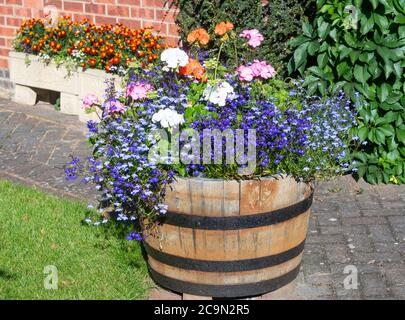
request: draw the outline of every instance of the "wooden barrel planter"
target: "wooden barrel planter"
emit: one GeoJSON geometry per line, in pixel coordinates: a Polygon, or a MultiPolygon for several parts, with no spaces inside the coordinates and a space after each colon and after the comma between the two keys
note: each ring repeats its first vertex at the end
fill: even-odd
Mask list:
{"type": "Polygon", "coordinates": [[[174,291],[194,295],[216,297],[244,297],[258,295],[274,291],[285,286],[294,280],[298,274],[306,237],[313,192],[312,186],[287,177],[242,181],[230,181],[193,178],[176,180],[167,194],[168,213],[159,227],[159,237],[148,237],[144,243],[148,258],[149,269],[152,277],[158,284],[174,291]]]}

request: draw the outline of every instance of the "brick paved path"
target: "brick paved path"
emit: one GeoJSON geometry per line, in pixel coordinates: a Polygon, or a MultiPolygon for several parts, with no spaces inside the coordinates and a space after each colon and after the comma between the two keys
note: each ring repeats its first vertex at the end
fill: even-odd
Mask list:
{"type": "MultiPolygon", "coordinates": [[[[316,189],[315,199],[302,268],[294,292],[286,296],[290,298],[307,299],[405,299],[405,186],[372,186],[362,182],[356,183],[351,177],[347,176],[332,181],[319,183],[316,189]],[[359,284],[357,290],[347,290],[343,288],[344,268],[349,265],[355,265],[358,271],[359,284]]],[[[66,163],[69,155],[85,156],[89,151],[86,145],[84,125],[73,116],[64,115],[54,111],[51,106],[43,104],[32,107],[18,105],[7,100],[0,100],[0,177],[36,186],[54,194],[80,199],[84,193],[89,200],[94,199],[95,193],[79,184],[65,182],[63,175],[63,167],[66,163]]],[[[154,289],[151,294],[151,298],[162,298],[179,299],[178,295],[159,289],[154,289]]],[[[273,297],[264,295],[264,299],[273,297]]]]}

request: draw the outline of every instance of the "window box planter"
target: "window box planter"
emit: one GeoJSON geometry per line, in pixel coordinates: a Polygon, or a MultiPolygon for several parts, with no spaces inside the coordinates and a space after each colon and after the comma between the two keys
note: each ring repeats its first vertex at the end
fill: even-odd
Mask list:
{"type": "Polygon", "coordinates": [[[174,182],[166,197],[168,212],[159,228],[159,237],[148,236],[144,242],[148,257],[149,269],[154,280],[161,285],[174,291],[200,296],[223,297],[241,297],[258,295],[278,290],[286,286],[294,280],[298,274],[306,237],[313,191],[312,186],[304,183],[298,183],[290,177],[280,178],[265,178],[260,180],[230,181],[197,178],[185,179],[181,178],[174,182]]]}
{"type": "Polygon", "coordinates": [[[105,72],[101,70],[89,69],[85,71],[74,71],[69,74],[65,67],[61,66],[59,67],[54,63],[45,64],[40,60],[38,56],[30,55],[20,52],[11,51],[9,54],[10,79],[15,83],[15,91],[13,100],[19,103],[33,105],[36,103],[38,90],[47,90],[60,93],[60,102],[61,112],[67,114],[78,115],[80,120],[84,122],[90,119],[94,119],[94,114],[89,115],[84,112],[81,107],[81,101],[86,95],[91,93],[97,95],[101,98],[104,93],[105,87],[105,79],[114,78],[118,85],[120,81],[119,77],[105,72]]]}

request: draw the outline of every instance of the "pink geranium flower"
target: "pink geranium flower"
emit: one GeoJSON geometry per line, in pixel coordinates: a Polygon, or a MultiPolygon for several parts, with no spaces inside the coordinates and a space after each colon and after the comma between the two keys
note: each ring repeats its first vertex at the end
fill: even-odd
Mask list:
{"type": "Polygon", "coordinates": [[[246,66],[242,65],[237,70],[239,77],[241,81],[247,81],[249,82],[253,80],[254,74],[252,69],[250,66],[246,66]]]}
{"type": "Polygon", "coordinates": [[[276,75],[276,71],[275,70],[271,65],[266,63],[265,61],[254,60],[253,64],[250,67],[252,70],[255,77],[259,77],[259,76],[264,79],[268,79],[273,77],[276,75]]]}
{"type": "Polygon", "coordinates": [[[91,109],[94,105],[96,105],[100,104],[100,102],[97,96],[93,94],[88,94],[82,101],[82,108],[85,110],[91,109]]]}
{"type": "Polygon", "coordinates": [[[107,101],[105,105],[105,109],[108,114],[120,114],[124,113],[126,109],[124,105],[119,101],[114,99],[107,101]]]}
{"type": "Polygon", "coordinates": [[[263,35],[256,29],[251,29],[247,30],[244,30],[239,36],[248,40],[248,45],[254,48],[259,47],[262,42],[264,39],[263,35]]]}
{"type": "Polygon", "coordinates": [[[251,81],[255,78],[259,77],[263,79],[268,79],[273,77],[277,74],[276,73],[275,69],[269,64],[268,65],[265,61],[255,60],[254,60],[252,64],[248,65],[244,65],[240,66],[237,70],[237,72],[239,75],[239,79],[242,81],[246,81],[250,82],[251,81]]]}
{"type": "Polygon", "coordinates": [[[150,84],[137,82],[136,83],[132,82],[127,86],[126,91],[126,97],[130,96],[133,100],[141,100],[147,98],[147,93],[153,90],[153,88],[150,84]]]}

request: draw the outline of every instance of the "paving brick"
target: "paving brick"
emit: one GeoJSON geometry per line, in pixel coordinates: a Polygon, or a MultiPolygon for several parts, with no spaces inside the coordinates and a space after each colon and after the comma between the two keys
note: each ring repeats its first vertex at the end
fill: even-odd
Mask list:
{"type": "MultiPolygon", "coordinates": [[[[376,209],[372,209],[362,210],[362,214],[365,216],[374,216],[374,217],[402,215],[403,211],[402,209],[397,207],[393,208],[389,208],[385,207],[384,208],[376,209]]],[[[404,206],[404,202],[401,202],[401,205],[404,206]]]]}
{"type": "Polygon", "coordinates": [[[387,222],[386,218],[384,217],[343,217],[342,220],[342,224],[345,225],[365,225],[382,224],[386,224],[387,222]]]}
{"type": "Polygon", "coordinates": [[[394,242],[395,240],[392,234],[391,230],[388,225],[370,225],[369,228],[372,239],[376,242],[394,242]]]}
{"type": "Polygon", "coordinates": [[[351,261],[350,257],[348,253],[348,248],[346,245],[342,244],[325,244],[325,248],[326,254],[328,261],[332,262],[347,263],[351,261]]]}
{"type": "Polygon", "coordinates": [[[297,285],[296,292],[297,296],[301,297],[304,299],[310,300],[315,299],[325,299],[333,297],[333,291],[331,287],[327,286],[318,286],[306,284],[307,285],[301,286],[302,285],[297,285]]]}
{"type": "Polygon", "coordinates": [[[359,234],[363,234],[367,233],[367,229],[365,225],[353,225],[343,226],[337,225],[339,226],[322,226],[320,227],[321,233],[322,234],[330,235],[343,234],[348,237],[350,237],[359,234]]]}
{"type": "Polygon", "coordinates": [[[347,236],[347,246],[354,252],[374,252],[375,250],[371,236],[371,235],[364,233],[354,233],[349,236],[347,236]]]}
{"type": "Polygon", "coordinates": [[[365,274],[360,274],[360,289],[362,293],[365,297],[372,297],[374,296],[379,297],[383,297],[387,295],[388,293],[383,277],[379,274],[378,273],[372,274],[373,273],[369,273],[365,274]]]}
{"type": "Polygon", "coordinates": [[[390,288],[391,290],[390,289],[391,294],[393,294],[396,299],[405,300],[405,286],[394,286],[390,288]]]}
{"type": "Polygon", "coordinates": [[[307,243],[315,244],[330,243],[345,243],[344,237],[342,234],[326,235],[314,234],[310,234],[307,239],[307,243]]]}
{"type": "Polygon", "coordinates": [[[369,263],[373,261],[378,262],[399,262],[403,259],[401,259],[401,255],[397,252],[370,252],[372,253],[364,252],[358,252],[353,255],[354,257],[354,261],[366,263],[369,263]]]}
{"type": "Polygon", "coordinates": [[[385,276],[386,282],[391,286],[403,287],[405,288],[405,264],[395,263],[393,264],[384,264],[384,268],[383,268],[385,276]]]}

